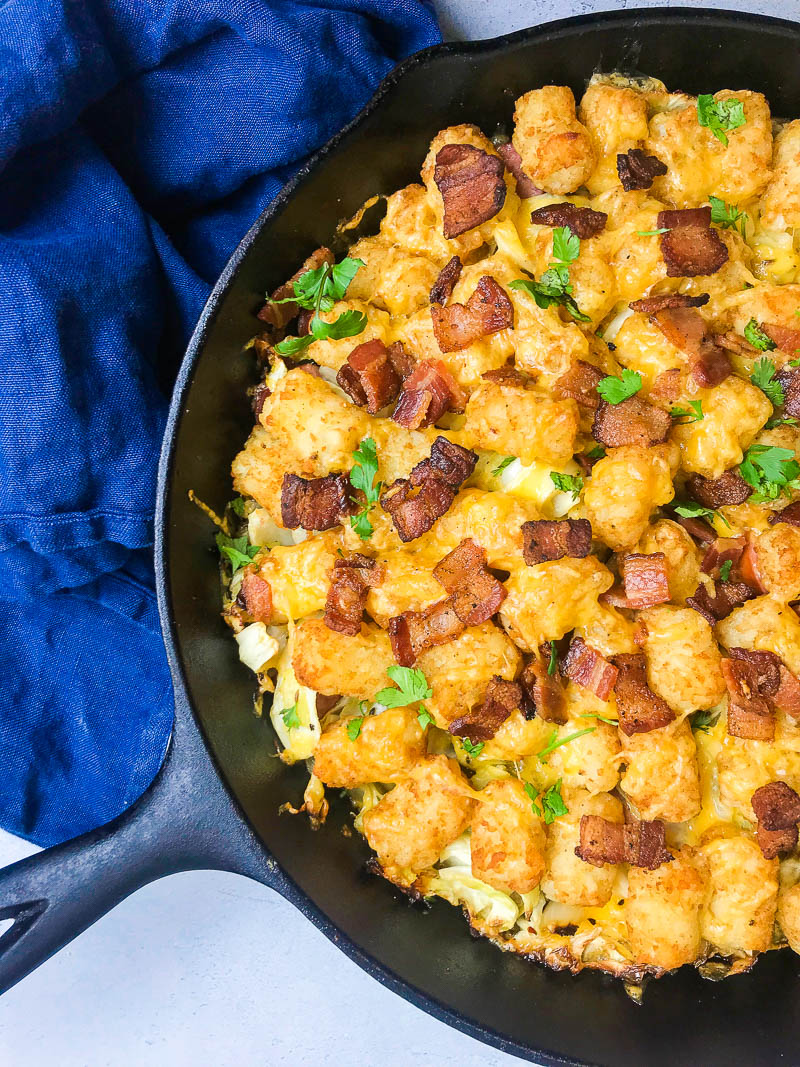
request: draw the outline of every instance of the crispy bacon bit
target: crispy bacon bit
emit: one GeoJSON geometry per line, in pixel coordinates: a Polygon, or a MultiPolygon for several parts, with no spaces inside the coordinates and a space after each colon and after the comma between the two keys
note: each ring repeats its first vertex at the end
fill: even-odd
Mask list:
{"type": "Polygon", "coordinates": [[[769,830],[784,830],[796,825],[800,820],[800,795],[784,781],[774,781],[757,789],[751,797],[751,805],[759,823],[769,830]]]}
{"type": "Polygon", "coordinates": [[[253,390],[251,397],[251,404],[254,416],[258,419],[260,416],[266,401],[272,393],[266,383],[262,382],[257,385],[253,390]]]}
{"type": "Polygon", "coordinates": [[[672,861],[673,857],[666,847],[664,823],[659,820],[651,821],[636,821],[626,824],[615,823],[599,816],[583,815],[580,824],[580,843],[575,849],[575,854],[581,859],[596,866],[626,862],[633,866],[656,870],[662,863],[672,861]]]}
{"type": "Polygon", "coordinates": [[[738,564],[738,577],[743,581],[757,594],[763,594],[767,592],[767,587],[763,584],[758,567],[757,555],[751,531],[747,538],[746,543],[738,564]]]}
{"type": "Polygon", "coordinates": [[[718,385],[734,372],[728,355],[715,341],[712,337],[707,337],[702,340],[699,352],[696,357],[690,357],[690,372],[696,383],[702,387],[714,387],[718,385]]]}
{"type": "Polygon", "coordinates": [[[780,677],[781,659],[775,654],[768,651],[750,650],[739,647],[733,647],[728,650],[731,658],[749,663],[755,669],[756,687],[759,695],[766,697],[772,697],[777,693],[780,683],[780,677]]]}
{"type": "Polygon", "coordinates": [[[463,411],[466,403],[466,397],[455,379],[441,360],[422,360],[406,379],[392,416],[393,420],[406,429],[418,429],[433,425],[447,411],[463,411]]]}
{"type": "Polygon", "coordinates": [[[549,663],[552,652],[549,645],[541,645],[540,650],[540,658],[534,658],[526,665],[520,678],[520,682],[525,700],[523,710],[526,718],[531,719],[537,714],[546,721],[562,724],[567,721],[565,697],[557,664],[552,675],[548,671],[549,663]]]}
{"type": "Polygon", "coordinates": [[[465,628],[455,611],[451,599],[449,598],[438,602],[421,611],[407,611],[389,620],[388,630],[393,653],[398,663],[403,666],[411,667],[422,652],[426,650],[448,642],[459,636],[465,628]]]}
{"type": "Polygon", "coordinates": [[[695,296],[677,293],[665,293],[639,299],[629,303],[629,307],[634,311],[652,315],[665,309],[696,308],[703,306],[709,301],[710,295],[706,293],[695,296]]]}
{"type": "Polygon", "coordinates": [[[272,617],[273,604],[271,587],[268,581],[256,574],[248,572],[244,574],[239,592],[236,598],[236,604],[243,609],[252,620],[269,624],[272,617]]]}
{"type": "Polygon", "coordinates": [[[768,521],[771,526],[777,523],[786,523],[800,528],[800,500],[788,505],[779,511],[774,512],[769,516],[768,521]]]}
{"type": "Polygon", "coordinates": [[[633,609],[643,609],[667,602],[670,597],[665,553],[657,552],[650,554],[629,553],[622,559],[622,574],[627,606],[633,609]]]}
{"type": "Polygon", "coordinates": [[[699,583],[693,596],[687,598],[686,604],[705,617],[712,626],[718,621],[726,617],[738,606],[753,598],[756,594],[749,586],[742,582],[715,582],[715,594],[712,598],[705,585],[699,583]]]}
{"type": "Polygon", "coordinates": [[[758,824],[756,834],[756,840],[765,858],[770,859],[778,858],[780,854],[792,851],[798,844],[798,827],[794,826],[784,830],[770,831],[758,824]]]}
{"type": "Polygon", "coordinates": [[[622,154],[617,154],[617,172],[624,191],[649,189],[655,177],[667,174],[668,167],[657,157],[646,153],[641,149],[633,148],[622,154]]]}
{"type": "Polygon", "coordinates": [[[381,505],[391,516],[400,539],[405,542],[420,536],[431,528],[437,519],[449,509],[461,484],[473,472],[477,459],[477,455],[439,435],[431,448],[430,457],[417,464],[410,473],[409,479],[399,479],[386,489],[381,498],[381,505]]]}
{"type": "Polygon", "coordinates": [[[420,485],[431,477],[438,477],[457,490],[473,472],[478,459],[477,454],[451,441],[443,436],[438,436],[433,443],[429,458],[418,463],[410,472],[410,482],[415,486],[420,485]]]}
{"type": "Polygon", "coordinates": [[[640,732],[648,732],[665,726],[674,720],[674,713],[664,700],[651,690],[647,682],[646,660],[643,653],[617,655],[612,659],[619,672],[615,687],[615,692],[620,728],[628,736],[640,732]]]}
{"type": "Polygon", "coordinates": [[[543,191],[535,185],[531,178],[524,172],[520,155],[511,142],[496,146],[496,150],[507,168],[515,179],[517,193],[520,198],[524,199],[541,194],[543,191]]]}
{"type": "Polygon", "coordinates": [[[356,552],[351,557],[338,559],[334,563],[331,584],[328,592],[323,620],[328,628],[354,637],[360,633],[363,613],[369,589],[380,583],[384,571],[376,561],[356,552]]]}
{"type": "MultiPolygon", "coordinates": [[[[697,383],[703,386],[716,386],[733,372],[728,354],[720,347],[716,336],[708,335],[705,321],[695,309],[698,304],[679,304],[669,304],[650,314],[650,319],[661,331],[669,342],[689,356],[690,373],[697,383]]],[[[706,293],[703,304],[709,297],[706,293]]]]}
{"type": "Polygon", "coordinates": [[[666,441],[672,422],[669,413],[637,397],[633,396],[615,405],[601,400],[594,417],[592,429],[592,436],[601,443],[609,447],[617,447],[627,445],[649,446],[666,441]]]}
{"type": "Polygon", "coordinates": [[[510,364],[506,364],[501,367],[484,372],[480,377],[484,380],[494,382],[505,385],[510,385],[522,387],[526,387],[529,379],[521,372],[517,368],[510,364]]]}
{"type": "Polygon", "coordinates": [[[454,303],[448,305],[432,304],[431,313],[434,334],[441,352],[445,353],[462,350],[483,337],[513,326],[513,305],[503,288],[488,274],[481,278],[466,304],[454,303]]]}
{"type": "Polygon", "coordinates": [[[463,265],[458,255],[452,257],[440,272],[430,292],[429,299],[431,304],[445,304],[452,294],[454,288],[460,277],[463,265]]]}
{"type": "Polygon", "coordinates": [[[350,354],[345,364],[339,370],[336,377],[337,384],[358,406],[365,407],[370,414],[375,414],[398,396],[401,388],[401,379],[394,368],[386,345],[379,338],[358,345],[350,354]]]}
{"type": "Polygon", "coordinates": [[[710,525],[700,518],[679,516],[676,512],[673,516],[673,520],[687,530],[691,536],[701,544],[707,544],[713,541],[716,537],[715,532],[710,525]]]}
{"type": "Polygon", "coordinates": [[[656,376],[650,391],[650,396],[670,402],[678,401],[682,390],[682,372],[680,368],[672,368],[662,372],[656,376]]]}
{"type": "Polygon", "coordinates": [[[743,659],[723,658],[721,662],[722,671],[728,692],[728,733],[733,736],[754,740],[773,740],[775,731],[775,722],[771,707],[766,697],[762,696],[758,690],[758,672],[752,663],[743,659]]]}
{"type": "Polygon", "coordinates": [[[764,323],[761,328],[779,349],[786,352],[796,354],[800,348],[800,330],[776,324],[764,323]]]}
{"type": "Polygon", "coordinates": [[[706,551],[702,561],[701,572],[718,577],[720,568],[727,562],[737,565],[747,543],[747,538],[743,535],[734,537],[722,538],[715,538],[706,551]]]}
{"type": "Polygon", "coordinates": [[[495,676],[489,684],[482,702],[465,714],[453,720],[448,728],[452,735],[468,737],[473,742],[490,740],[512,712],[522,705],[522,692],[518,684],[495,676]]]}
{"type": "Polygon", "coordinates": [[[606,700],[617,682],[618,669],[593,648],[586,644],[581,637],[574,636],[561,665],[561,672],[572,681],[591,691],[602,700],[606,700]]]}
{"type": "Polygon", "coordinates": [[[595,410],[598,406],[600,399],[597,390],[597,386],[604,376],[600,369],[582,360],[577,360],[570,369],[558,378],[554,384],[553,389],[554,395],[560,399],[573,398],[580,406],[595,410]]]}
{"type": "Polygon", "coordinates": [[[800,417],[800,371],[785,366],[776,375],[776,379],[780,384],[784,392],[784,399],[783,410],[784,414],[796,418],[800,417]]]}
{"type": "Polygon", "coordinates": [[[582,240],[591,238],[599,234],[605,228],[608,217],[607,213],[584,207],[580,207],[568,202],[564,202],[556,204],[543,206],[531,212],[531,223],[553,227],[567,227],[582,240]]]}
{"type": "Polygon", "coordinates": [[[728,260],[728,250],[716,231],[711,226],[711,208],[707,206],[695,209],[667,210],[659,212],[657,226],[668,230],[660,236],[661,251],[667,267],[667,277],[690,277],[715,274],[728,260]]]}
{"type": "Polygon", "coordinates": [[[335,261],[333,254],[327,247],[321,247],[312,252],[299,269],[284,283],[271,294],[271,298],[257,314],[259,319],[278,329],[283,329],[298,313],[297,303],[276,304],[271,301],[288,299],[294,296],[294,282],[300,278],[306,272],[319,269],[323,264],[327,263],[332,265],[335,261]]]}
{"type": "Polygon", "coordinates": [[[344,516],[351,512],[352,504],[349,495],[349,479],[347,474],[333,474],[320,478],[308,480],[293,474],[286,473],[283,478],[281,496],[282,524],[288,529],[302,528],[308,530],[322,531],[334,528],[344,516]]]}
{"type": "Polygon", "coordinates": [[[737,469],[731,468],[715,479],[709,479],[697,474],[690,475],[686,482],[686,489],[689,496],[704,507],[714,509],[730,505],[737,505],[745,502],[753,492],[752,488],[742,477],[737,469]]]}
{"type": "Polygon", "coordinates": [[[471,539],[466,537],[459,545],[437,564],[432,574],[451,596],[454,611],[466,626],[478,625],[487,621],[497,612],[507,595],[506,587],[488,570],[485,550],[471,539]]]}
{"type": "Polygon", "coordinates": [[[494,217],[502,209],[506,195],[506,187],[503,175],[503,161],[498,157],[468,144],[447,144],[438,151],[435,163],[434,180],[441,194],[444,208],[443,232],[446,239],[452,239],[494,217]]]}
{"type": "Polygon", "coordinates": [[[800,719],[800,680],[781,663],[779,670],[780,681],[778,689],[772,699],[775,707],[784,712],[795,719],[800,719]]]}
{"type": "Polygon", "coordinates": [[[591,552],[592,528],[588,519],[566,520],[528,520],[521,526],[523,537],[523,556],[526,564],[530,566],[567,557],[576,558],[585,558],[591,552]]]}

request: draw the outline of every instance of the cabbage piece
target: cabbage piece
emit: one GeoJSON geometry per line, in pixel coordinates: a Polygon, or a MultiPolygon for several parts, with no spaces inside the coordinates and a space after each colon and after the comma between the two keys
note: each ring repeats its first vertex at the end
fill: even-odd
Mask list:
{"type": "Polygon", "coordinates": [[[453,904],[466,906],[471,918],[490,926],[498,933],[514,926],[521,913],[521,907],[511,896],[490,886],[472,875],[470,837],[468,830],[443,850],[437,869],[432,874],[423,876],[422,881],[424,895],[437,895],[453,904]]]}
{"type": "Polygon", "coordinates": [[[239,650],[239,658],[247,666],[256,673],[260,673],[270,665],[280,651],[280,642],[268,633],[266,624],[262,622],[255,622],[244,627],[240,632],[235,635],[239,650]]]}
{"type": "MultiPolygon", "coordinates": [[[[284,749],[280,756],[285,762],[291,763],[309,758],[317,744],[321,731],[316,709],[316,691],[299,684],[292,667],[291,639],[277,662],[278,676],[269,717],[284,749]],[[298,726],[288,726],[283,713],[294,707],[298,726]]],[[[295,715],[285,717],[294,722],[295,715]]]]}

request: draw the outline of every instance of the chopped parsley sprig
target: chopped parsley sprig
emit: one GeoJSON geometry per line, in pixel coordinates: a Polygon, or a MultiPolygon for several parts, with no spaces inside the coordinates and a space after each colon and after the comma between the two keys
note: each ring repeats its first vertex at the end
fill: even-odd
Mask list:
{"type": "Polygon", "coordinates": [[[314,340],[337,339],[354,336],[362,332],[366,327],[367,319],[365,314],[351,309],[344,312],[331,324],[321,319],[320,313],[331,311],[336,301],[343,299],[349,286],[358,270],[365,265],[363,260],[347,257],[337,264],[324,264],[319,268],[304,273],[293,284],[294,296],[274,303],[295,303],[302,308],[315,311],[309,325],[309,333],[302,337],[288,337],[274,347],[281,356],[294,356],[305,350],[314,340]]]}
{"type": "Polygon", "coordinates": [[[641,373],[623,367],[621,377],[611,376],[604,377],[597,385],[597,390],[601,397],[608,403],[615,405],[631,397],[641,390],[643,382],[641,373]]]}
{"type": "Polygon", "coordinates": [[[776,377],[776,368],[774,362],[766,357],[761,357],[754,365],[750,378],[751,382],[764,392],[775,408],[782,406],[785,399],[783,387],[776,377]]]}
{"type": "Polygon", "coordinates": [[[232,538],[223,533],[217,533],[216,538],[216,543],[220,553],[226,557],[231,564],[234,576],[242,567],[249,565],[260,550],[258,546],[250,544],[247,535],[236,538],[232,538]]]}
{"type": "Polygon", "coordinates": [[[707,733],[715,726],[719,718],[720,713],[709,710],[701,710],[694,713],[690,716],[692,730],[707,733]]]}
{"type": "Polygon", "coordinates": [[[766,351],[773,350],[777,347],[775,343],[759,326],[755,318],[751,318],[744,329],[744,337],[753,347],[760,351],[766,351]]]}
{"type": "Polygon", "coordinates": [[[597,727],[588,727],[559,739],[557,729],[553,730],[546,746],[536,754],[538,759],[541,763],[547,763],[550,754],[556,749],[580,737],[595,731],[597,727]]]}
{"type": "Polygon", "coordinates": [[[573,296],[574,290],[569,278],[569,265],[578,258],[580,249],[580,238],[567,226],[553,228],[553,259],[539,281],[527,279],[516,279],[510,283],[510,288],[525,291],[533,298],[539,307],[546,308],[555,305],[563,306],[574,320],[585,322],[591,321],[590,317],[581,312],[573,296]]]}
{"type": "MultiPolygon", "coordinates": [[[[375,694],[375,701],[387,708],[402,707],[431,698],[432,691],[423,671],[418,668],[410,668],[394,665],[387,668],[388,677],[396,683],[397,688],[388,687],[375,694]]],[[[418,714],[418,722],[424,732],[434,721],[433,717],[425,706],[420,703],[418,714]]]]}
{"type": "Polygon", "coordinates": [[[559,491],[572,494],[575,500],[579,496],[584,484],[583,478],[579,475],[572,475],[551,471],[550,477],[554,485],[559,491]]]}
{"type": "Polygon", "coordinates": [[[281,717],[287,729],[299,728],[301,724],[297,711],[297,701],[295,704],[290,707],[282,709],[280,712],[281,717]]]}
{"type": "Polygon", "coordinates": [[[702,402],[699,400],[688,402],[689,408],[676,407],[671,409],[670,414],[673,419],[678,420],[683,420],[679,424],[683,425],[704,420],[704,414],[702,408],[702,402]]]}
{"type": "Polygon", "coordinates": [[[746,227],[749,217],[747,213],[739,210],[738,206],[728,204],[722,199],[712,195],[709,199],[711,210],[711,222],[722,228],[730,228],[740,233],[742,237],[746,238],[746,227]]]}
{"type": "Polygon", "coordinates": [[[502,458],[496,467],[491,472],[494,477],[499,477],[509,465],[515,461],[516,457],[512,456],[507,456],[502,458]]]}
{"type": "Polygon", "coordinates": [[[800,488],[800,465],[796,460],[793,450],[779,447],[753,444],[747,450],[739,469],[741,475],[747,483],[755,490],[749,499],[753,504],[776,499],[782,495],[789,496],[791,490],[800,488]]]}
{"type": "Polygon", "coordinates": [[[375,441],[371,438],[365,438],[358,449],[353,452],[354,465],[351,469],[349,479],[353,488],[362,492],[365,498],[363,502],[358,498],[353,499],[359,506],[359,512],[350,519],[351,526],[362,540],[367,541],[375,529],[369,519],[369,514],[379,499],[382,482],[375,482],[378,471],[378,463],[375,441]]]}
{"type": "Polygon", "coordinates": [[[477,758],[483,750],[484,746],[484,742],[482,741],[475,743],[467,737],[460,738],[464,751],[468,757],[477,758]]]}
{"type": "Polygon", "coordinates": [[[730,528],[730,524],[726,518],[719,512],[701,505],[692,501],[685,501],[677,503],[673,502],[670,506],[672,510],[682,517],[687,518],[703,518],[718,519],[722,521],[726,526],[730,528]]]}
{"type": "Polygon", "coordinates": [[[707,128],[727,148],[729,141],[726,132],[742,126],[747,122],[742,101],[735,98],[716,100],[712,94],[700,94],[697,99],[697,111],[698,121],[700,125],[707,128]]]}
{"type": "Polygon", "coordinates": [[[561,794],[562,779],[558,779],[556,783],[539,796],[532,783],[525,783],[524,789],[531,802],[531,806],[534,813],[544,820],[546,825],[552,824],[557,817],[568,814],[569,809],[565,803],[561,794]],[[541,807],[537,802],[538,798],[541,802],[541,807]]]}

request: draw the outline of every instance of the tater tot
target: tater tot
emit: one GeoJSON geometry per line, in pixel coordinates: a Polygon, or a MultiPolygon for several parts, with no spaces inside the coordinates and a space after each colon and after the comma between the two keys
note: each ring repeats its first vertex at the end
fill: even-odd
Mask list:
{"type": "Polygon", "coordinates": [[[662,728],[629,736],[620,732],[622,758],[625,766],[621,781],[621,789],[635,807],[641,819],[649,820],[660,819],[670,822],[682,822],[698,814],[701,807],[701,799],[696,746],[689,723],[683,720],[662,728]]]}
{"type": "Polygon", "coordinates": [[[289,546],[276,545],[261,559],[258,574],[271,584],[273,612],[271,621],[277,623],[300,619],[324,608],[330,583],[330,574],[336,560],[340,539],[338,531],[328,531],[323,534],[289,546]]]}
{"type": "Polygon", "coordinates": [[[761,198],[760,225],[766,228],[780,230],[800,227],[800,120],[795,119],[784,126],[775,138],[772,164],[774,173],[761,198]]]}
{"type": "Polygon", "coordinates": [[[407,773],[426,754],[426,741],[415,710],[410,708],[388,708],[379,715],[364,716],[357,738],[353,741],[348,733],[348,720],[342,719],[322,733],[314,751],[314,773],[326,786],[349,789],[365,783],[390,783],[407,773]]]}
{"type": "Polygon", "coordinates": [[[538,885],[544,872],[545,862],[545,834],[541,819],[533,813],[531,802],[518,778],[510,778],[493,781],[477,794],[478,803],[471,825],[471,850],[473,875],[504,892],[528,893],[538,885]]]}
{"type": "Polygon", "coordinates": [[[771,596],[782,602],[792,601],[800,597],[800,531],[786,523],[778,523],[759,535],[755,544],[758,572],[762,582],[771,596]]]}
{"type": "Polygon", "coordinates": [[[630,547],[637,542],[647,528],[651,513],[659,506],[668,502],[674,495],[669,463],[663,450],[636,446],[626,446],[609,450],[606,456],[594,465],[591,478],[584,493],[584,505],[595,536],[614,549],[630,547]]]}
{"type": "Polygon", "coordinates": [[[781,888],[778,895],[777,912],[777,921],[791,948],[795,953],[800,953],[800,883],[789,887],[781,888]]]}
{"type": "Polygon", "coordinates": [[[598,162],[596,167],[585,183],[593,195],[619,186],[616,155],[640,144],[648,135],[647,101],[645,96],[631,88],[598,82],[589,85],[580,102],[579,117],[589,132],[598,162]]]}
{"type": "Polygon", "coordinates": [[[407,777],[400,782],[362,817],[364,834],[387,876],[404,885],[413,881],[414,875],[435,863],[444,848],[458,837],[468,826],[476,806],[474,794],[455,761],[442,756],[431,756],[418,763],[407,777]]]}
{"type": "Polygon", "coordinates": [[[754,838],[743,834],[720,837],[703,845],[699,850],[706,860],[709,874],[710,892],[701,913],[701,934],[722,955],[733,955],[765,951],[771,943],[778,896],[778,860],[766,860],[754,838]]]}
{"type": "Polygon", "coordinates": [[[800,674],[800,621],[792,608],[766,594],[749,601],[734,610],[729,616],[718,623],[716,629],[718,639],[727,648],[735,647],[771,651],[778,655],[793,673],[800,674]]]}
{"type": "Polygon", "coordinates": [[[649,687],[667,702],[674,711],[682,713],[713,707],[721,701],[727,691],[721,671],[721,656],[710,626],[706,619],[693,609],[662,605],[642,612],[640,616],[647,632],[644,648],[647,659],[647,670],[649,687]]]}
{"type": "Polygon", "coordinates": [[[673,427],[672,436],[681,446],[681,464],[684,470],[710,478],[718,478],[728,469],[741,462],[745,450],[754,440],[758,432],[772,413],[772,404],[759,388],[732,374],[716,388],[704,391],[701,401],[704,416],[702,420],[673,427]]]}
{"type": "Polygon", "coordinates": [[[609,793],[589,794],[581,791],[565,795],[569,810],[568,815],[556,818],[547,829],[546,872],[540,887],[547,897],[568,905],[591,907],[603,906],[610,899],[617,873],[617,866],[612,864],[597,867],[578,858],[574,852],[580,841],[580,821],[582,815],[597,815],[613,822],[623,823],[623,810],[620,801],[609,793]]]}
{"type": "Polygon", "coordinates": [[[546,86],[526,93],[516,101],[512,142],[521,158],[523,169],[537,186],[549,193],[571,193],[583,184],[591,173],[595,162],[594,152],[588,131],[576,118],[575,100],[570,89],[564,86],[546,86]]]}
{"type": "Polygon", "coordinates": [[[470,445],[519,457],[526,466],[538,460],[561,466],[572,458],[578,426],[578,408],[573,399],[557,400],[516,386],[493,382],[486,382],[475,390],[468,401],[463,431],[465,442],[470,445]]]}
{"type": "Polygon", "coordinates": [[[692,854],[691,850],[684,849],[674,853],[673,861],[661,864],[655,871],[633,866],[629,871],[625,915],[630,943],[637,963],[669,970],[694,961],[700,956],[701,944],[700,912],[707,890],[708,876],[703,859],[692,854]]]}
{"type": "Polygon", "coordinates": [[[386,669],[395,663],[388,635],[373,625],[363,625],[360,635],[351,636],[329,629],[321,619],[306,619],[299,623],[295,631],[294,651],[292,663],[298,681],[324,695],[344,695],[370,700],[378,690],[388,685],[386,669]]]}

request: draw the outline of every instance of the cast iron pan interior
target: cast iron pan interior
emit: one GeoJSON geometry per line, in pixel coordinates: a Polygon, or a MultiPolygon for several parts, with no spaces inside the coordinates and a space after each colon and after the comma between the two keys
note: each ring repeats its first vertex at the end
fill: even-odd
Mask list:
{"type": "Polygon", "coordinates": [[[254,226],[217,287],[192,343],[183,376],[166,519],[168,591],[180,659],[192,703],[224,777],[262,841],[300,889],[287,893],[307,911],[304,893],[340,932],[325,930],[342,944],[380,978],[427,1010],[506,1050],[541,1061],[650,1065],[696,1062],[707,1064],[798,1062],[797,956],[787,951],[761,961],[753,973],[713,985],[688,969],[649,988],[643,1007],[634,1006],[619,986],[599,976],[555,974],[502,953],[487,942],[471,939],[460,913],[442,903],[427,911],[400,901],[389,886],[362,873],[367,851],[358,836],[343,837],[344,804],[316,834],[303,819],[277,815],[280,803],[301,797],[304,774],[270,757],[275,745],[268,722],[252,715],[253,680],[237,660],[235,644],[219,619],[219,588],[211,527],[186,496],[190,488],[217,510],[230,498],[229,464],[252,426],[245,388],[254,381],[253,359],[240,351],[257,327],[253,315],[266,291],[290,275],[310,250],[330,240],[337,224],[374,193],[388,193],[416,179],[431,136],[444,125],[474,121],[490,135],[499,126],[509,129],[515,96],[545,83],[569,84],[578,96],[594,70],[657,75],[671,88],[697,92],[744,87],[766,92],[775,115],[800,116],[799,28],[789,23],[738,14],[676,9],[619,13],[568,20],[491,42],[439,47],[412,59],[386,81],[376,103],[325,150],[254,226]]]}

